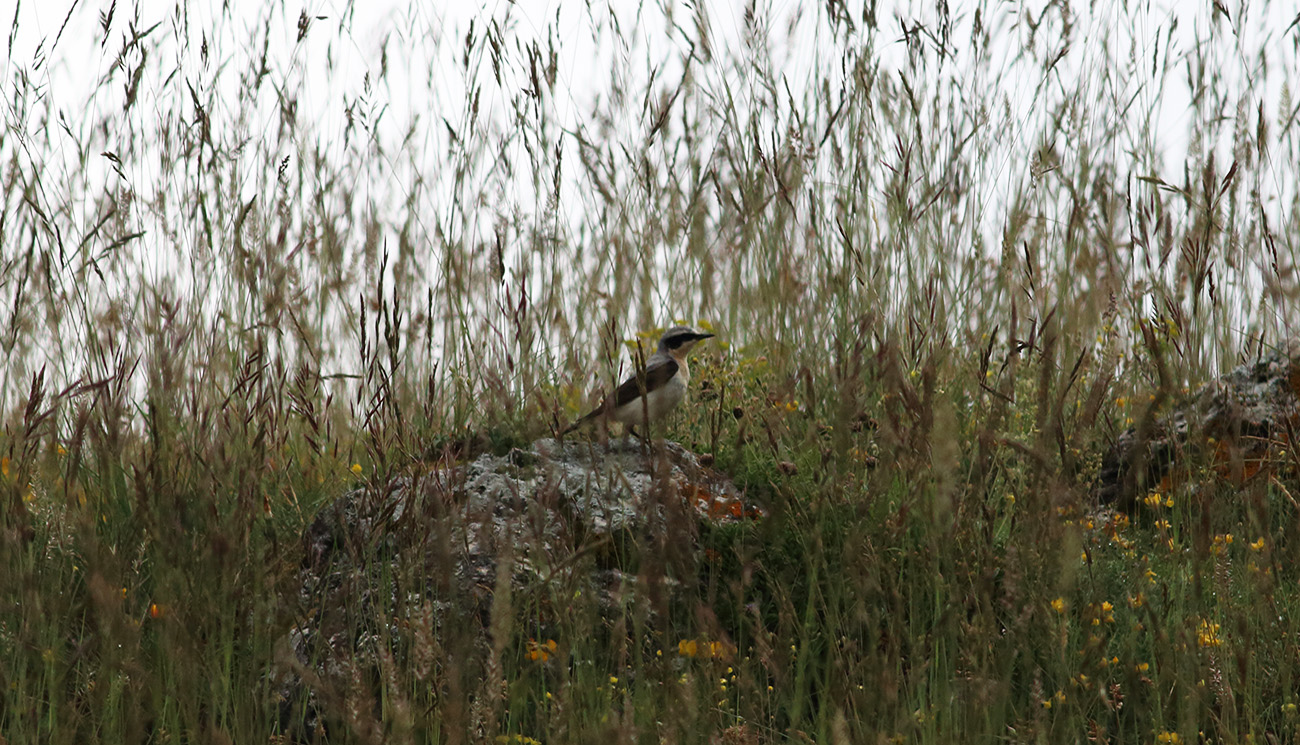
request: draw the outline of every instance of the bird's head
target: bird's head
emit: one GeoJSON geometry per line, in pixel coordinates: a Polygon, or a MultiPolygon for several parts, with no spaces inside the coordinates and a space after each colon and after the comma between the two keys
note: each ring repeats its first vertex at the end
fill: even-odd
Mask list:
{"type": "Polygon", "coordinates": [[[700,332],[690,327],[684,326],[674,326],[666,331],[659,340],[658,347],[659,352],[668,354],[676,358],[682,358],[699,341],[713,337],[713,334],[700,332]]]}

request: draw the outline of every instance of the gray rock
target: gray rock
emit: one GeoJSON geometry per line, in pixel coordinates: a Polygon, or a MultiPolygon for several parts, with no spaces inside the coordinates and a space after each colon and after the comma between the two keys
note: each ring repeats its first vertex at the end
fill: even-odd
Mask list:
{"type": "Polygon", "coordinates": [[[1095,492],[1101,502],[1123,508],[1131,506],[1136,498],[1161,484],[1166,478],[1176,475],[1179,467],[1195,464],[1207,464],[1234,482],[1240,482],[1275,464],[1268,453],[1272,444],[1287,441],[1300,413],[1300,368],[1293,353],[1275,352],[1254,362],[1238,367],[1150,423],[1129,428],[1118,437],[1103,459],[1095,492]]]}
{"type": "Polygon", "coordinates": [[[382,665],[380,637],[399,638],[402,616],[423,618],[449,654],[482,657],[489,647],[494,601],[500,592],[531,609],[531,623],[545,625],[547,610],[562,599],[584,594],[611,616],[617,616],[644,577],[637,571],[642,552],[651,552],[661,568],[654,593],[671,595],[677,582],[691,582],[698,571],[698,532],[701,525],[732,522],[764,514],[761,508],[747,502],[731,480],[674,442],[646,443],[628,438],[601,443],[544,439],[501,456],[484,453],[469,463],[418,468],[385,484],[351,491],[320,511],[304,537],[306,549],[297,599],[302,619],[285,639],[290,654],[281,686],[287,721],[303,719],[287,712],[297,706],[314,710],[316,700],[335,698],[357,678],[357,669],[374,671],[382,665]]]}

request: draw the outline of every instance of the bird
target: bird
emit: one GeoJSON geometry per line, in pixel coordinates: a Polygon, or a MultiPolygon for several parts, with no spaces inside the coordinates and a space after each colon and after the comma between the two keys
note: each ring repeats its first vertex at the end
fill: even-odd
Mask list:
{"type": "Polygon", "coordinates": [[[687,326],[675,326],[666,330],[659,340],[656,351],[645,362],[645,367],[627,378],[593,410],[569,425],[561,434],[567,434],[594,419],[603,417],[624,424],[634,434],[638,434],[635,428],[661,419],[679,405],[686,395],[690,375],[686,355],[699,341],[714,337],[713,333],[704,333],[687,326]]]}

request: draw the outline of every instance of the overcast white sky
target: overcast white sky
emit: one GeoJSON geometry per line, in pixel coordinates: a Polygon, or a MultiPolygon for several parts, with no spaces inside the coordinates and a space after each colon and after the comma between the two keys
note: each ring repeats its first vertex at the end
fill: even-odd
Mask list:
{"type": "MultiPolygon", "coordinates": [[[[547,25],[556,18],[560,54],[559,86],[555,96],[557,112],[568,128],[585,116],[593,92],[610,84],[607,66],[614,54],[637,55],[635,62],[665,63],[670,67],[680,55],[663,19],[669,8],[682,25],[689,25],[690,4],[683,0],[412,2],[411,0],[227,0],[236,17],[249,28],[269,22],[284,43],[270,49],[273,69],[296,70],[302,78],[300,108],[314,112],[323,139],[341,124],[340,94],[360,90],[366,73],[378,71],[379,48],[411,50],[412,60],[389,59],[390,88],[378,92],[390,108],[390,122],[408,122],[408,108],[439,108],[425,97],[435,88],[449,101],[463,100],[463,81],[454,64],[471,19],[511,19],[515,37],[543,36],[547,25]],[[332,33],[309,34],[305,43],[295,45],[297,15],[326,16],[325,24],[344,24],[351,46],[329,46],[332,33]],[[627,35],[640,41],[642,49],[613,49],[592,20],[615,16],[627,35]],[[328,55],[336,65],[327,77],[322,65],[328,55]],[[410,72],[401,91],[403,68],[410,72]]],[[[6,85],[18,69],[49,85],[55,108],[73,114],[81,109],[96,77],[108,68],[136,7],[143,28],[188,14],[193,35],[214,25],[207,16],[220,11],[222,1],[176,2],[175,0],[119,0],[109,43],[100,49],[99,17],[113,4],[112,0],[0,0],[0,24],[9,29],[16,19],[0,69],[6,85]]],[[[1165,0],[1141,4],[1135,25],[1113,8],[1114,3],[1070,3],[1077,23],[1086,31],[1075,38],[1100,38],[1106,32],[1131,36],[1139,59],[1158,49],[1160,38],[1175,15],[1174,56],[1187,51],[1212,23],[1212,3],[1165,0]]],[[[1295,70],[1297,28],[1282,33],[1298,11],[1291,2],[1273,2],[1262,8],[1228,2],[1230,13],[1244,14],[1240,48],[1268,52],[1274,64],[1295,70]]],[[[806,69],[818,60],[817,23],[804,23],[786,38],[784,22],[809,3],[806,0],[758,0],[760,12],[773,19],[773,42],[785,56],[785,74],[793,85],[805,79],[806,69]]],[[[1160,111],[1161,130],[1169,139],[1171,166],[1180,166],[1188,115],[1185,91],[1168,91],[1160,111]]],[[[983,23],[995,29],[994,47],[1012,51],[1020,45],[995,41],[1010,34],[1024,34],[1015,19],[1026,12],[1032,17],[1047,3],[990,3],[983,23]]],[[[741,38],[745,0],[713,0],[705,3],[718,44],[736,43],[741,38]]],[[[898,17],[935,22],[935,2],[881,1],[877,12],[886,36],[899,28],[898,17]]],[[[1111,61],[1100,58],[1097,49],[1073,48],[1057,68],[1063,78],[1111,61]]],[[[1271,74],[1267,86],[1250,92],[1270,110],[1286,75],[1271,74]]],[[[216,57],[245,57],[258,50],[239,49],[241,39],[212,40],[216,57]]],[[[956,40],[970,26],[972,3],[951,2],[956,40]]],[[[1014,80],[999,80],[1014,103],[1026,104],[1027,119],[1035,114],[1028,106],[1031,91],[1014,80]]],[[[877,45],[885,64],[903,65],[905,50],[901,41],[877,45]]],[[[1222,59],[1223,73],[1232,77],[1252,60],[1222,59]]],[[[633,70],[649,67],[641,64],[624,66],[633,70]]]]}
{"type": "MultiPolygon", "coordinates": [[[[371,92],[376,110],[385,110],[386,138],[395,142],[417,114],[431,142],[444,135],[437,123],[443,116],[455,122],[467,82],[457,62],[471,20],[509,22],[515,39],[542,37],[554,21],[560,59],[553,107],[563,129],[578,132],[588,125],[591,98],[618,86],[633,91],[645,91],[645,81],[619,79],[661,65],[662,80],[676,80],[682,56],[682,33],[670,33],[667,17],[690,27],[690,5],[684,0],[581,2],[534,1],[443,2],[310,0],[266,3],[262,0],[228,0],[236,21],[223,38],[211,39],[215,59],[232,59],[239,68],[257,51],[246,47],[255,26],[271,24],[270,66],[275,80],[298,81],[299,110],[312,120],[315,141],[330,147],[344,127],[342,101],[359,96],[367,76],[377,78],[381,47],[390,51],[388,84],[371,92]],[[304,11],[331,28],[296,43],[297,18],[304,11]],[[629,44],[617,45],[599,25],[615,18],[629,44]]],[[[1298,10],[1293,2],[1273,2],[1261,8],[1228,0],[1232,25],[1215,16],[1212,3],[1159,0],[1135,5],[1127,14],[1105,1],[1070,3],[1076,41],[1055,69],[1056,81],[1068,91],[1074,78],[1094,80],[1097,65],[1114,65],[1116,55],[1181,59],[1198,39],[1215,38],[1206,59],[1232,84],[1233,93],[1251,112],[1260,103],[1272,121],[1277,121],[1282,82],[1295,76],[1300,28],[1291,24],[1298,10]],[[1268,54],[1273,70],[1264,83],[1244,79],[1259,54],[1268,54]],[[1104,51],[1093,41],[1108,35],[1126,41],[1104,51]],[[1164,41],[1175,17],[1178,23],[1170,44],[1164,41]]],[[[5,91],[18,73],[34,78],[53,107],[74,124],[84,119],[87,96],[112,62],[137,7],[140,29],[161,23],[173,31],[187,15],[191,39],[215,25],[207,16],[222,9],[222,1],[119,0],[109,42],[100,48],[97,24],[112,0],[43,0],[22,2],[0,69],[5,91]]],[[[1012,65],[995,84],[1010,103],[1012,126],[987,177],[994,193],[1013,193],[1003,174],[1024,170],[1005,166],[1027,160],[1045,113],[1033,88],[1043,73],[1031,59],[1023,82],[1012,65]]],[[[757,0],[760,16],[772,19],[771,43],[791,85],[797,87],[814,64],[833,65],[838,51],[818,42],[819,23],[787,24],[796,12],[813,13],[823,4],[812,0],[757,0]]],[[[1185,86],[1174,85],[1159,96],[1157,130],[1166,155],[1164,177],[1181,181],[1192,111],[1185,86]]],[[[935,2],[881,1],[877,13],[882,31],[875,48],[885,71],[907,62],[898,18],[916,19],[934,27],[935,2]]],[[[1023,46],[1027,18],[1039,15],[1048,0],[1037,2],[990,2],[982,23],[993,29],[995,54],[1009,55],[1023,46]]],[[[743,34],[744,0],[706,1],[715,46],[736,44],[743,34]]],[[[521,80],[485,87],[484,116],[509,123],[509,93],[527,85],[521,80]]],[[[1264,205],[1287,204],[1295,189],[1293,164],[1276,164],[1274,183],[1262,185],[1264,205]]],[[[1099,101],[1135,100],[1134,111],[1151,109],[1155,88],[1138,79],[1131,90],[1092,90],[1099,101]]],[[[968,40],[973,14],[968,3],[950,2],[956,41],[968,40]]],[[[563,208],[579,214],[586,205],[582,183],[569,183],[563,208]]],[[[260,109],[263,121],[249,123],[253,129],[275,127],[276,108],[260,109]]],[[[205,77],[191,55],[177,64],[197,81],[205,77]]],[[[0,24],[9,29],[15,8],[0,0],[0,24]]],[[[1229,142],[1213,142],[1221,164],[1232,162],[1229,142]]],[[[995,235],[1002,216],[989,213],[985,229],[995,235]]],[[[109,95],[90,102],[91,108],[119,106],[109,95]]],[[[157,183],[157,174],[139,172],[138,183],[157,183]]],[[[705,74],[723,76],[735,73],[712,69],[705,74]]],[[[14,117],[6,102],[0,102],[6,117],[14,117]]],[[[478,74],[490,75],[490,65],[482,65],[478,74]]],[[[435,154],[444,150],[435,144],[425,148],[435,154]]]]}

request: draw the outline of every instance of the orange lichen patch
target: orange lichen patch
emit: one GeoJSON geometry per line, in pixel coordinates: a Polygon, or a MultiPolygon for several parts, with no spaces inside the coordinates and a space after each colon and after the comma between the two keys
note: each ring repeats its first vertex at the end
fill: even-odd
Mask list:
{"type": "Polygon", "coordinates": [[[700,514],[714,520],[756,518],[762,516],[761,511],[754,509],[747,510],[742,500],[738,497],[725,494],[715,494],[706,486],[696,483],[687,484],[685,491],[691,503],[700,514]]]}
{"type": "MultiPolygon", "coordinates": [[[[1273,435],[1268,445],[1282,450],[1290,449],[1292,445],[1288,431],[1285,427],[1275,427],[1276,431],[1273,435]]],[[[1292,427],[1296,424],[1296,417],[1292,417],[1292,427]]]]}
{"type": "Polygon", "coordinates": [[[525,655],[526,659],[533,661],[546,661],[557,652],[558,646],[557,642],[553,639],[548,639],[543,642],[539,642],[533,639],[529,639],[527,643],[527,649],[525,655]]]}
{"type": "Polygon", "coordinates": [[[1221,478],[1236,483],[1241,483],[1253,479],[1262,471],[1271,472],[1275,463],[1274,452],[1288,450],[1290,446],[1289,439],[1284,431],[1271,438],[1242,438],[1235,442],[1224,440],[1212,440],[1211,466],[1221,478]]]}
{"type": "Polygon", "coordinates": [[[1166,473],[1161,479],[1156,488],[1155,491],[1162,494],[1170,494],[1175,490],[1175,485],[1172,473],[1166,473]]]}

